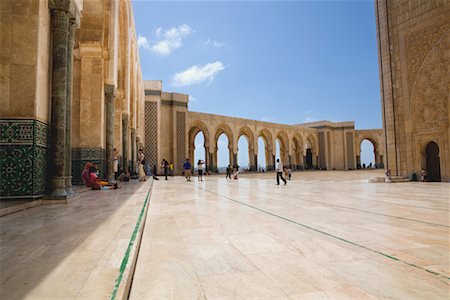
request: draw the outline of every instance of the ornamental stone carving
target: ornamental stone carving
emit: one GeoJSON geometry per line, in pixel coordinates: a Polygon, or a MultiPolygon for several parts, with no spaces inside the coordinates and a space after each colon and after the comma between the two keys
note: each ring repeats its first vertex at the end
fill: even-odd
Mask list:
{"type": "Polygon", "coordinates": [[[445,23],[437,27],[436,25],[427,27],[423,30],[411,33],[407,38],[406,47],[407,51],[408,71],[408,75],[409,91],[411,91],[413,87],[419,71],[423,63],[427,56],[435,45],[447,34],[450,29],[450,23],[445,23]]]}
{"type": "Polygon", "coordinates": [[[448,62],[445,56],[444,48],[445,43],[441,43],[432,50],[417,77],[415,85],[413,88],[412,99],[411,97],[414,110],[414,124],[416,129],[426,130],[429,129],[438,129],[447,125],[448,121],[448,116],[447,112],[448,106],[449,86],[447,74],[448,62]]]}

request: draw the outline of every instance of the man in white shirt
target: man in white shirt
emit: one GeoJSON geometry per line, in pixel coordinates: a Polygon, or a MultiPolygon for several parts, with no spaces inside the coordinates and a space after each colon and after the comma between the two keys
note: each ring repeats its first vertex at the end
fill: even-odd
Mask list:
{"type": "Polygon", "coordinates": [[[283,165],[279,158],[278,160],[277,158],[276,163],[277,181],[277,185],[280,185],[280,176],[286,186],[287,182],[286,179],[282,176],[283,172],[283,165]]]}

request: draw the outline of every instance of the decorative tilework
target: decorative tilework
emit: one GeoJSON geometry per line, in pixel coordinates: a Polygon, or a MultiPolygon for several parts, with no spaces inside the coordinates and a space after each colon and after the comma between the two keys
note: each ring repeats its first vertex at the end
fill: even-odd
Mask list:
{"type": "Polygon", "coordinates": [[[176,149],[177,157],[176,166],[176,170],[181,172],[183,169],[183,165],[184,161],[186,158],[186,113],[184,112],[177,111],[176,114],[176,149]]]}
{"type": "Polygon", "coordinates": [[[47,174],[47,157],[48,147],[47,143],[49,131],[48,125],[37,120],[28,120],[4,119],[0,122],[0,198],[35,198],[43,196],[46,192],[47,174]]]}
{"type": "Polygon", "coordinates": [[[154,164],[158,165],[157,158],[158,141],[157,137],[158,123],[158,102],[145,101],[145,142],[144,155],[151,167],[154,164]]]}

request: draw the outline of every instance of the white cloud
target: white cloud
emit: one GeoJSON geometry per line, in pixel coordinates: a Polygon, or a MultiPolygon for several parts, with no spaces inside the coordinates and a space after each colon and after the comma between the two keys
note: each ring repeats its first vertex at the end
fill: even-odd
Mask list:
{"type": "Polygon", "coordinates": [[[163,55],[169,55],[172,51],[181,47],[182,45],[182,39],[194,31],[188,24],[183,24],[178,27],[172,27],[164,31],[161,27],[157,28],[155,32],[158,37],[162,37],[162,39],[151,45],[150,50],[158,54],[163,55]]]}
{"type": "Polygon", "coordinates": [[[138,46],[139,47],[141,47],[145,49],[149,49],[150,46],[149,42],[145,36],[143,36],[139,35],[137,40],[138,46]]]}
{"type": "Polygon", "coordinates": [[[189,102],[197,102],[198,101],[197,98],[193,97],[194,96],[189,96],[189,102]]]}
{"type": "Polygon", "coordinates": [[[195,65],[183,71],[177,73],[172,77],[171,84],[174,86],[188,86],[201,83],[207,81],[211,82],[214,78],[217,73],[225,69],[224,65],[219,61],[207,64],[202,66],[200,65],[195,65]]]}
{"type": "Polygon", "coordinates": [[[217,41],[215,40],[208,39],[202,44],[207,45],[212,45],[213,47],[220,48],[226,45],[226,43],[217,41]]]}

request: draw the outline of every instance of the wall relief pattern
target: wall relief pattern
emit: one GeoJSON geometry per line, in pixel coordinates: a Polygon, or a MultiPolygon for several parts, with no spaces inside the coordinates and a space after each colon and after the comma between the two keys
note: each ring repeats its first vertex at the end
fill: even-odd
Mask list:
{"type": "Polygon", "coordinates": [[[447,36],[450,29],[450,23],[446,23],[439,26],[430,26],[420,31],[411,33],[406,39],[406,43],[408,67],[408,77],[409,91],[411,92],[421,67],[428,54],[440,39],[447,33],[447,36]]]}
{"type": "Polygon", "coordinates": [[[431,53],[417,77],[416,83],[412,95],[412,100],[414,115],[414,124],[416,129],[424,130],[444,128],[448,122],[448,112],[447,114],[449,92],[448,63],[445,57],[444,45],[447,43],[440,43],[431,53]]]}

